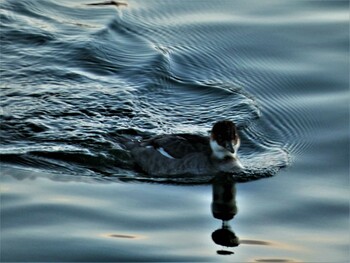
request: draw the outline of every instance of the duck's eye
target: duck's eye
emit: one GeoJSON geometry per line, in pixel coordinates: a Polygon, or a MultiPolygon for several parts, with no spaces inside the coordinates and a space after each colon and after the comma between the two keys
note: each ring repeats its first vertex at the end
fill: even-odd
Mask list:
{"type": "Polygon", "coordinates": [[[219,135],[221,136],[218,136],[217,140],[219,143],[223,143],[225,141],[223,137],[224,136],[219,135]]]}

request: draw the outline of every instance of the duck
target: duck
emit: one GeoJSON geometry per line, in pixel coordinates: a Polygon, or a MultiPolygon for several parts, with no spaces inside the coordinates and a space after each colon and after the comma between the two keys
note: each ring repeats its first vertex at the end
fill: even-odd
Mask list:
{"type": "Polygon", "coordinates": [[[237,152],[240,146],[240,138],[235,124],[229,120],[223,120],[215,123],[210,132],[210,136],[184,133],[176,134],[168,134],[158,135],[153,137],[132,142],[128,147],[132,157],[137,166],[144,172],[150,175],[159,176],[190,175],[203,175],[223,173],[233,173],[244,169],[238,157],[237,152]]]}

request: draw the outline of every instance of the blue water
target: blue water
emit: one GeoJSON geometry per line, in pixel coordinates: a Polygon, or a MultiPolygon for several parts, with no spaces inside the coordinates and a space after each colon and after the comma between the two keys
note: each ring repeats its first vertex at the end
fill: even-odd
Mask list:
{"type": "Polygon", "coordinates": [[[176,1],[170,0],[128,1],[126,6],[88,6],[99,1],[6,0],[0,3],[1,33],[1,112],[1,261],[92,261],[271,262],[347,262],[349,258],[349,12],[348,1],[254,1],[176,1]],[[131,165],[130,155],[122,146],[122,141],[166,133],[187,132],[206,135],[215,121],[229,118],[237,124],[242,140],[239,156],[247,171],[242,175],[234,175],[232,180],[207,177],[156,177],[144,174],[131,165]]]}

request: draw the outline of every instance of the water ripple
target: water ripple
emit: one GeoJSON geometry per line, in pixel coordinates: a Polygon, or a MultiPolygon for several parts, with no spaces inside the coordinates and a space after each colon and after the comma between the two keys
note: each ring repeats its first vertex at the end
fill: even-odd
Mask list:
{"type": "MultiPolygon", "coordinates": [[[[275,33],[273,26],[265,25],[261,33],[251,26],[256,22],[248,23],[236,13],[226,13],[223,8],[217,9],[215,3],[207,2],[193,16],[193,8],[198,8],[198,4],[188,3],[183,6],[176,4],[166,8],[167,12],[159,12],[150,8],[147,3],[134,3],[122,10],[108,7],[98,8],[92,6],[60,4],[49,1],[37,4],[32,1],[23,1],[17,5],[7,0],[1,10],[4,54],[1,112],[2,124],[1,135],[4,143],[1,153],[3,160],[16,163],[14,156],[18,156],[18,163],[29,163],[33,166],[48,162],[51,168],[65,164],[72,170],[85,165],[89,171],[112,175],[123,173],[128,167],[128,154],[120,147],[120,140],[127,135],[119,133],[127,130],[137,136],[184,132],[207,134],[212,124],[219,119],[230,119],[237,123],[242,137],[241,159],[251,174],[273,174],[281,167],[288,165],[292,155],[302,151],[313,141],[301,140],[317,125],[298,94],[300,80],[294,76],[300,72],[300,65],[279,48],[287,41],[283,34],[275,33]],[[263,49],[256,44],[257,40],[263,46],[270,45],[271,49],[263,49]],[[263,34],[271,34],[272,42],[265,38],[263,34]],[[207,17],[205,10],[213,10],[207,17]],[[16,49],[10,45],[16,41],[16,49]],[[97,168],[102,162],[105,168],[97,168]],[[93,14],[94,18],[86,19],[93,14]]],[[[296,54],[295,49],[289,54],[296,54]]]]}

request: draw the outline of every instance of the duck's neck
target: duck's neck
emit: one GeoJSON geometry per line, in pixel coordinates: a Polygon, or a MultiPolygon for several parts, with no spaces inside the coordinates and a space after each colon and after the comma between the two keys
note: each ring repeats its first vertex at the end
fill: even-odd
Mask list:
{"type": "Polygon", "coordinates": [[[215,140],[211,139],[210,140],[210,145],[212,152],[212,157],[219,160],[234,159],[236,158],[236,153],[232,153],[223,147],[218,144],[215,140]]]}
{"type": "Polygon", "coordinates": [[[212,157],[214,161],[218,166],[218,170],[225,172],[231,172],[237,169],[242,170],[240,169],[244,169],[244,167],[237,156],[237,150],[239,146],[239,142],[235,145],[234,150],[235,148],[235,153],[232,153],[227,150],[223,147],[219,145],[218,145],[216,141],[211,139],[210,144],[212,152],[212,157]]]}

